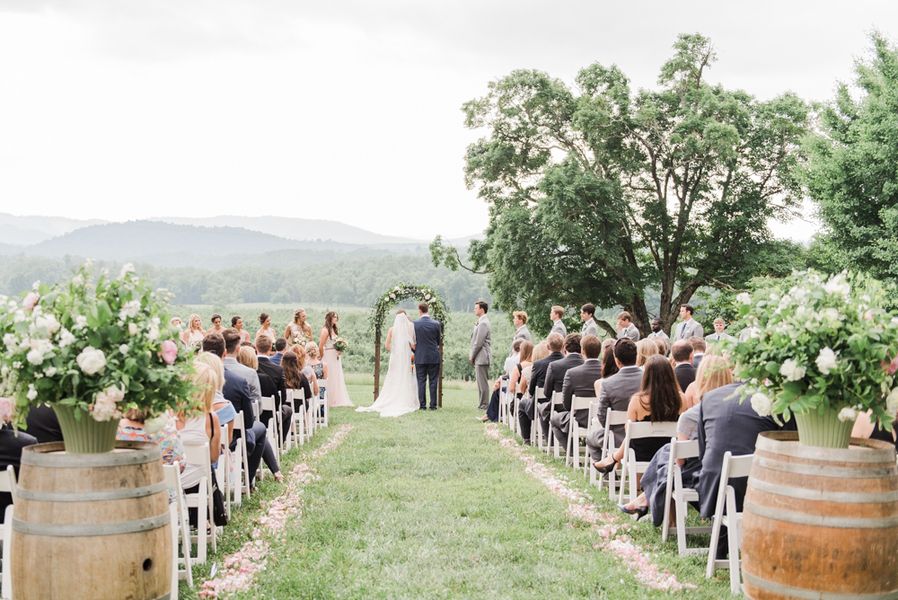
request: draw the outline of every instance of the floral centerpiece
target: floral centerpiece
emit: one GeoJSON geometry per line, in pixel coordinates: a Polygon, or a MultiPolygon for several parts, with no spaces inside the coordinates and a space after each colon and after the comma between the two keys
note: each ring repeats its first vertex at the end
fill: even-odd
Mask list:
{"type": "Polygon", "coordinates": [[[871,420],[890,431],[898,405],[898,319],[886,310],[886,291],[880,283],[866,276],[844,272],[829,277],[812,270],[760,286],[754,292],[738,294],[737,299],[745,339],[731,348],[737,377],[746,383],[742,392],[760,415],[781,415],[787,419],[795,415],[799,431],[799,441],[804,445],[848,448],[853,424],[859,413],[869,411],[871,420]]]}
{"type": "Polygon", "coordinates": [[[135,275],[133,267],[125,265],[117,278],[99,274],[87,262],[68,282],[51,287],[38,284],[20,301],[0,296],[0,329],[3,345],[0,361],[0,395],[14,396],[17,408],[17,423],[22,424],[31,406],[47,405],[53,408],[59,419],[67,451],[78,453],[104,452],[113,449],[118,421],[124,412],[138,408],[150,418],[171,409],[185,409],[190,401],[189,358],[176,344],[177,330],[170,327],[166,293],[155,291],[135,275]]]}

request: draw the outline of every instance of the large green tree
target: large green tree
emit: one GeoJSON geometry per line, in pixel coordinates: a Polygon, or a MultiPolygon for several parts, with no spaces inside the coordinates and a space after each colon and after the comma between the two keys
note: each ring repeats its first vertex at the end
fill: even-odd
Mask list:
{"type": "MultiPolygon", "coordinates": [[[[554,302],[574,306],[589,300],[603,307],[621,306],[631,311],[644,332],[652,315],[658,315],[667,327],[676,319],[679,304],[687,303],[701,286],[737,286],[757,273],[757,258],[771,241],[767,219],[785,216],[797,203],[799,187],[792,176],[801,137],[806,133],[808,109],[803,100],[788,94],[766,101],[707,82],[706,74],[716,57],[710,41],[701,35],[680,35],[671,58],[662,66],[656,89],[633,91],[626,75],[617,67],[594,64],[579,71],[573,88],[541,71],[519,70],[489,84],[487,95],[464,104],[467,127],[486,133],[466,150],[466,180],[490,206],[490,219],[485,239],[469,246],[471,269],[489,271],[493,297],[504,307],[522,306],[541,316],[554,302]],[[647,287],[660,289],[660,306],[647,306],[643,296],[647,287]]],[[[461,258],[438,238],[431,247],[434,260],[458,267],[461,258]]]]}
{"type": "Polygon", "coordinates": [[[812,137],[808,146],[807,186],[811,196],[818,203],[826,232],[817,246],[826,249],[832,267],[853,267],[863,269],[880,278],[898,281],[898,50],[880,35],[874,35],[872,58],[856,66],[857,95],[845,84],[839,84],[835,100],[821,111],[817,135],[812,137]]]}

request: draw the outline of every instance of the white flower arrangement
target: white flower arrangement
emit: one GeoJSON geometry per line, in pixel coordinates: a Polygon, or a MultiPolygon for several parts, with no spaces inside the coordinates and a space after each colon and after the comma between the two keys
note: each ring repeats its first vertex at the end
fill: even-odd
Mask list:
{"type": "Polygon", "coordinates": [[[898,410],[898,320],[886,310],[886,293],[882,285],[869,277],[845,272],[828,277],[816,271],[794,272],[790,277],[761,286],[747,298],[741,294],[736,303],[742,323],[751,331],[739,344],[730,346],[738,378],[746,382],[743,393],[757,413],[790,416],[824,409],[844,421],[854,420],[860,412],[871,411],[873,419],[889,430],[898,410]]]}

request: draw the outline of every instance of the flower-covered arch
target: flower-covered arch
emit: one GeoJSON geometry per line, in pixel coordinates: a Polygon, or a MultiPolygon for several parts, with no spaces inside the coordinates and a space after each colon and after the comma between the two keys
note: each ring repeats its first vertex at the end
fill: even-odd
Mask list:
{"type": "MultiPolygon", "coordinates": [[[[439,350],[442,358],[443,352],[443,344],[448,315],[445,303],[430,286],[415,285],[403,283],[399,283],[385,292],[376,302],[372,310],[370,325],[373,330],[375,350],[374,381],[374,399],[376,400],[379,394],[381,355],[381,346],[384,322],[387,312],[396,304],[404,300],[411,299],[428,303],[430,315],[442,324],[439,350]]],[[[443,371],[441,367],[440,372],[438,399],[438,405],[442,407],[442,383],[443,371]]]]}

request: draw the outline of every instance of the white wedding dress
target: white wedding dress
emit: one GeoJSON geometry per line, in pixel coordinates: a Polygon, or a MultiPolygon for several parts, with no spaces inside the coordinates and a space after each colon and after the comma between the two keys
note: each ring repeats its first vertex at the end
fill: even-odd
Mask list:
{"type": "Polygon", "coordinates": [[[417,384],[412,361],[412,347],[415,343],[415,337],[413,325],[405,314],[400,313],[396,316],[392,329],[392,337],[389,366],[384,384],[376,401],[371,406],[358,408],[357,412],[378,412],[383,417],[397,417],[417,410],[419,406],[417,391],[417,384]]]}

